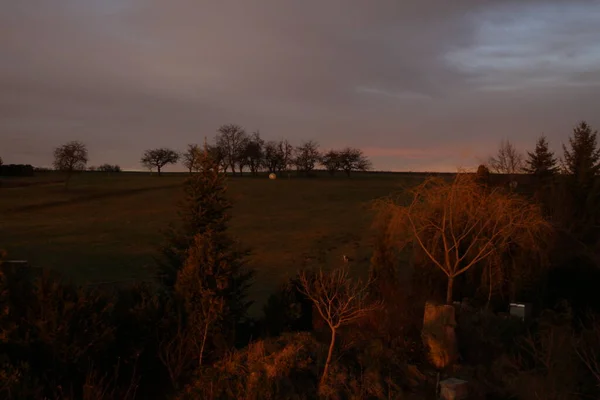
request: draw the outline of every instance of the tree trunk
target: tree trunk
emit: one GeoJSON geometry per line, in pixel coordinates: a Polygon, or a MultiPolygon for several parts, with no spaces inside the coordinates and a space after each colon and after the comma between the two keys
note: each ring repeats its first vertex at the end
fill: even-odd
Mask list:
{"type": "Polygon", "coordinates": [[[488,279],[489,283],[488,281],[489,286],[487,302],[486,307],[489,311],[493,291],[492,278],[492,264],[490,263],[489,262],[488,269],[489,274],[488,279]]]}
{"type": "Polygon", "coordinates": [[[447,291],[446,304],[448,305],[452,305],[453,297],[453,291],[454,277],[449,276],[448,279],[447,287],[447,291]]]}
{"type": "Polygon", "coordinates": [[[202,366],[203,354],[207,337],[209,327],[209,323],[206,323],[203,335],[202,342],[199,354],[199,364],[200,368],[202,366]]]}
{"type": "Polygon", "coordinates": [[[161,167],[159,166],[157,166],[157,173],[160,178],[161,175],[161,167]]]}
{"type": "Polygon", "coordinates": [[[324,368],[320,383],[321,386],[325,383],[328,373],[329,366],[332,358],[332,355],[335,344],[336,336],[336,329],[332,328],[331,329],[331,339],[327,357],[324,368]]]}

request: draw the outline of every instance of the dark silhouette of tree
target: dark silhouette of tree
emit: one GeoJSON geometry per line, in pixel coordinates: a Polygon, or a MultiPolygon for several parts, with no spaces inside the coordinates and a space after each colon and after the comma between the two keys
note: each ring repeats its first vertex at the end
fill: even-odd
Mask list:
{"type": "Polygon", "coordinates": [[[179,154],[175,151],[171,149],[167,148],[159,148],[155,149],[146,150],[143,155],[141,159],[141,164],[150,170],[156,167],[158,176],[161,176],[161,171],[163,167],[169,164],[174,164],[178,162],[179,158],[179,154]]]}
{"type": "Polygon", "coordinates": [[[581,122],[574,128],[572,137],[569,138],[569,147],[563,145],[564,155],[562,162],[562,167],[567,176],[557,189],[557,193],[552,196],[557,204],[553,205],[554,213],[557,223],[581,242],[587,245],[596,245],[600,235],[600,211],[597,205],[600,200],[600,183],[598,176],[600,169],[600,150],[597,145],[597,133],[585,122],[581,122]]]}
{"type": "Polygon", "coordinates": [[[349,177],[351,172],[360,171],[368,171],[371,167],[371,163],[368,159],[363,153],[362,150],[348,147],[339,152],[340,165],[342,169],[349,177]]]}
{"type": "Polygon", "coordinates": [[[179,224],[170,228],[166,233],[166,244],[162,247],[163,261],[160,266],[160,279],[166,287],[173,287],[178,272],[183,265],[187,256],[186,253],[192,244],[196,235],[203,234],[209,229],[215,234],[225,232],[230,218],[229,211],[231,204],[227,196],[226,176],[220,172],[217,162],[210,156],[206,147],[198,161],[199,172],[193,174],[187,178],[184,184],[184,198],[179,205],[179,224]]]}
{"type": "Polygon", "coordinates": [[[103,164],[96,168],[95,170],[99,172],[113,173],[117,173],[121,172],[121,169],[119,165],[117,165],[103,164]]]}
{"type": "Polygon", "coordinates": [[[3,160],[1,156],[0,158],[0,166],[4,165],[3,164],[3,160]]]}
{"type": "Polygon", "coordinates": [[[264,164],[267,170],[272,173],[275,172],[279,172],[279,167],[282,162],[282,157],[279,151],[279,147],[277,142],[273,141],[268,141],[264,147],[264,164]]]}
{"type": "Polygon", "coordinates": [[[310,175],[315,168],[316,164],[320,162],[320,157],[319,147],[317,142],[311,140],[296,148],[295,155],[295,164],[298,170],[302,172],[306,175],[310,175]]]}
{"type": "Polygon", "coordinates": [[[265,142],[260,136],[260,132],[256,131],[250,136],[246,142],[241,158],[243,159],[243,163],[249,167],[253,175],[256,175],[263,166],[264,162],[264,146],[265,142]]]}
{"type": "Polygon", "coordinates": [[[478,167],[476,174],[476,181],[478,184],[486,186],[490,184],[490,172],[488,168],[484,165],[483,164],[478,167]]]}
{"type": "Polygon", "coordinates": [[[549,150],[547,141],[545,136],[543,135],[538,138],[534,152],[527,152],[528,157],[524,171],[530,174],[532,174],[541,179],[544,179],[554,175],[558,172],[557,160],[555,157],[553,152],[549,150]]]}
{"type": "Polygon", "coordinates": [[[183,164],[188,170],[190,174],[195,171],[197,173],[199,165],[199,157],[203,150],[196,144],[188,144],[187,150],[182,154],[183,164]]]}
{"type": "Polygon", "coordinates": [[[235,168],[237,164],[240,168],[240,174],[242,174],[244,163],[241,157],[242,157],[248,138],[248,137],[245,131],[240,125],[233,124],[222,125],[218,130],[217,145],[220,149],[227,165],[231,168],[233,176],[235,173],[235,168]]]}
{"type": "Polygon", "coordinates": [[[489,164],[491,169],[497,173],[508,174],[515,174],[521,172],[523,165],[523,156],[509,140],[502,140],[496,155],[489,158],[489,164]]]}
{"type": "Polygon", "coordinates": [[[330,150],[323,154],[321,158],[321,163],[327,170],[331,175],[333,175],[342,168],[342,163],[341,156],[340,152],[334,150],[330,150]]]}
{"type": "Polygon", "coordinates": [[[573,135],[569,140],[569,145],[570,149],[563,145],[564,155],[564,168],[567,174],[572,175],[579,186],[588,187],[592,184],[600,169],[600,150],[597,146],[597,131],[592,131],[592,127],[583,121],[575,127],[573,131],[573,135]]]}
{"type": "Polygon", "coordinates": [[[217,165],[221,172],[227,172],[228,164],[226,159],[222,148],[217,145],[211,145],[205,144],[205,147],[208,154],[213,160],[217,165]]]}
{"type": "Polygon", "coordinates": [[[65,188],[68,188],[69,183],[73,173],[77,171],[84,171],[88,160],[88,151],[86,145],[78,141],[71,141],[59,147],[54,150],[54,160],[53,165],[55,169],[66,173],[65,188]]]}
{"type": "Polygon", "coordinates": [[[281,140],[278,145],[279,149],[279,152],[281,156],[281,160],[280,164],[278,168],[278,172],[288,171],[292,167],[294,163],[294,148],[291,143],[287,140],[281,140]]]}

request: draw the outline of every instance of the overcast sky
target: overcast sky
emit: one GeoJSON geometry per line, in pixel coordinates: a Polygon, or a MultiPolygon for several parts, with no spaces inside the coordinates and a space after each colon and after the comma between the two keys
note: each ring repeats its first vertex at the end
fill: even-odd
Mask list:
{"type": "Polygon", "coordinates": [[[90,147],[90,164],[116,163],[125,168],[139,168],[139,157],[146,148],[165,146],[182,149],[189,143],[202,143],[205,136],[211,140],[222,123],[238,123],[250,131],[259,129],[265,139],[287,138],[297,144],[313,138],[325,149],[349,145],[362,148],[380,170],[451,170],[473,166],[492,152],[503,137],[529,149],[543,132],[557,151],[580,119],[600,128],[600,1],[472,0],[103,0],[0,0],[0,156],[8,163],[51,164],[53,147],[70,140],[81,140],[90,147]]]}

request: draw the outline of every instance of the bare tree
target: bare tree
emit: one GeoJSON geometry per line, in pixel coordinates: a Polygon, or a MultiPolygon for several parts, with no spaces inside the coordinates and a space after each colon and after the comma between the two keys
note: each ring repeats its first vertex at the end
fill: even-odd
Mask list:
{"type": "Polygon", "coordinates": [[[87,147],[82,143],[78,141],[71,141],[59,147],[54,150],[54,160],[53,164],[55,169],[66,173],[65,188],[68,188],[69,182],[73,173],[76,171],[84,171],[88,160],[88,154],[87,147]]]}
{"type": "Polygon", "coordinates": [[[240,125],[232,124],[222,125],[218,130],[217,145],[221,150],[225,161],[231,169],[234,176],[236,164],[240,166],[240,174],[242,174],[244,163],[240,163],[241,158],[243,151],[248,139],[248,137],[245,131],[240,125]]]}
{"type": "Polygon", "coordinates": [[[199,164],[200,157],[203,151],[198,144],[189,144],[187,149],[181,156],[183,160],[182,163],[188,170],[190,174],[195,171],[197,172],[199,169],[199,164]]]}
{"type": "Polygon", "coordinates": [[[539,206],[528,202],[525,198],[496,189],[490,190],[478,184],[474,176],[467,174],[458,174],[451,183],[438,178],[430,178],[410,191],[412,199],[407,206],[386,199],[381,203],[380,214],[387,221],[386,228],[389,237],[396,246],[402,248],[410,244],[428,260],[447,276],[446,303],[452,304],[454,279],[477,265],[484,264],[493,257],[503,254],[509,246],[528,248],[539,248],[544,242],[551,230],[549,223],[544,219],[539,206]]]}
{"type": "Polygon", "coordinates": [[[350,177],[350,173],[356,171],[368,171],[371,167],[371,162],[364,154],[360,149],[348,147],[344,149],[339,153],[341,168],[350,177]]]}
{"type": "Polygon", "coordinates": [[[241,157],[241,159],[245,165],[249,166],[250,169],[253,175],[256,175],[263,166],[264,162],[264,146],[265,142],[260,136],[260,131],[255,131],[248,139],[245,144],[241,157]]]}
{"type": "Polygon", "coordinates": [[[342,165],[341,160],[341,155],[339,151],[334,150],[330,150],[321,156],[321,163],[328,171],[332,176],[336,172],[340,170],[342,165]]]}
{"type": "Polygon", "coordinates": [[[302,145],[297,147],[295,153],[295,163],[298,170],[304,172],[307,176],[315,169],[316,164],[320,162],[320,157],[319,146],[316,141],[310,140],[302,145]]]}
{"type": "Polygon", "coordinates": [[[372,280],[365,283],[359,280],[354,281],[349,277],[347,268],[343,267],[327,272],[320,271],[315,274],[310,274],[304,271],[299,274],[300,291],[312,301],[319,314],[327,324],[331,332],[331,338],[327,357],[321,379],[321,385],[326,381],[338,330],[342,326],[355,322],[371,312],[380,308],[381,303],[369,301],[367,297],[372,280]]]}
{"type": "Polygon", "coordinates": [[[161,176],[161,171],[163,167],[169,164],[175,164],[179,159],[179,154],[175,151],[171,149],[167,148],[158,148],[156,149],[146,150],[143,155],[141,161],[142,165],[151,170],[155,167],[159,176],[161,176]]]}
{"type": "Polygon", "coordinates": [[[524,162],[523,154],[517,150],[515,146],[508,140],[502,140],[496,155],[489,158],[489,164],[491,169],[497,173],[510,174],[515,174],[520,172],[523,170],[524,162]]]}
{"type": "Polygon", "coordinates": [[[288,171],[292,166],[294,162],[294,148],[292,144],[287,140],[281,140],[279,143],[279,151],[281,155],[281,162],[279,168],[279,172],[288,171]]]}
{"type": "Polygon", "coordinates": [[[270,172],[279,172],[279,168],[281,161],[280,153],[278,150],[278,143],[274,141],[270,141],[265,144],[264,149],[264,162],[266,169],[270,172]]]}

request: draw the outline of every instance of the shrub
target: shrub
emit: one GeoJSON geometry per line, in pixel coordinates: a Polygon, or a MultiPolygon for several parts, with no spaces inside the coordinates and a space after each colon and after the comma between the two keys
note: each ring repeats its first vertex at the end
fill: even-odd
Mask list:
{"type": "Polygon", "coordinates": [[[34,170],[33,166],[29,165],[15,164],[8,164],[4,165],[0,165],[0,176],[26,177],[34,176],[34,170]]]}

